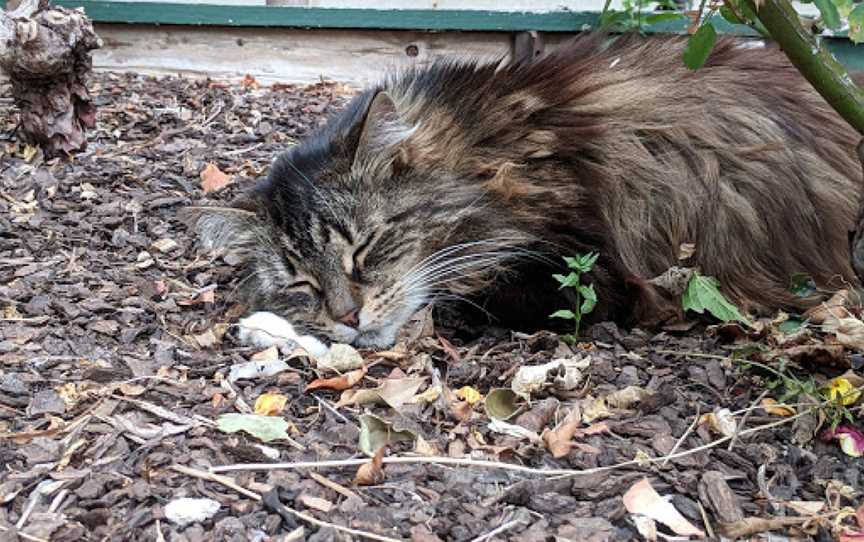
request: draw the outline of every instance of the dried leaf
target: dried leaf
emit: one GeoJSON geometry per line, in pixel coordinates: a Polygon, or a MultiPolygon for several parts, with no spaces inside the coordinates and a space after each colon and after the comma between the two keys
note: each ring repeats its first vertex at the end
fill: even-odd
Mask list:
{"type": "Polygon", "coordinates": [[[327,369],[342,373],[356,369],[360,367],[364,364],[363,358],[358,351],[349,345],[340,343],[333,343],[325,354],[315,359],[318,368],[323,370],[327,369]]]}
{"type": "Polygon", "coordinates": [[[609,410],[604,397],[595,398],[589,395],[581,402],[583,418],[586,423],[590,423],[593,421],[598,419],[611,417],[614,414],[609,410]]]}
{"type": "Polygon", "coordinates": [[[492,419],[488,425],[489,430],[493,432],[507,435],[519,439],[524,439],[534,443],[538,443],[542,442],[541,436],[535,432],[522,426],[505,422],[500,420],[492,419]]]}
{"type": "Polygon", "coordinates": [[[230,413],[221,415],[217,419],[217,426],[220,431],[227,433],[231,433],[239,431],[244,431],[264,442],[269,442],[274,440],[283,439],[291,440],[287,433],[288,426],[288,422],[280,417],[268,416],[263,416],[255,414],[242,414],[230,413]]]}
{"type": "Polygon", "coordinates": [[[784,417],[793,416],[796,412],[793,407],[781,406],[773,406],[778,404],[776,400],[767,396],[760,403],[762,407],[767,413],[784,417]]]}
{"type": "Polygon", "coordinates": [[[208,163],[204,169],[200,172],[201,186],[205,194],[217,191],[232,183],[232,177],[224,173],[213,163],[208,163]]]}
{"type": "Polygon", "coordinates": [[[571,410],[562,422],[553,429],[545,431],[542,436],[547,448],[556,459],[564,457],[568,454],[571,448],[571,440],[580,427],[582,419],[581,409],[577,403],[571,410]]]}
{"type": "Polygon", "coordinates": [[[416,437],[415,433],[409,430],[398,430],[393,427],[393,424],[371,414],[364,414],[359,417],[361,428],[359,438],[359,448],[368,456],[373,457],[376,451],[395,442],[404,441],[413,441],[416,437]]]}
{"type": "Polygon", "coordinates": [[[715,432],[726,437],[733,437],[737,428],[737,424],[731,412],[728,408],[720,408],[711,413],[705,414],[700,417],[700,423],[707,423],[710,428],[715,432]]]}
{"type": "Polygon", "coordinates": [[[141,395],[146,391],[145,387],[141,385],[124,382],[117,387],[123,395],[130,396],[137,396],[141,395]]]}
{"type": "Polygon", "coordinates": [[[318,378],[314,380],[307,385],[304,391],[308,392],[318,389],[330,389],[340,391],[351,388],[363,379],[368,370],[365,366],[360,368],[339,376],[325,379],[318,378]]]}
{"type": "Polygon", "coordinates": [[[407,402],[411,404],[426,403],[431,403],[437,400],[442,393],[442,389],[440,385],[435,385],[429,387],[423,392],[414,396],[407,402]]]}
{"type": "Polygon", "coordinates": [[[651,518],[669,527],[672,531],[681,536],[690,536],[705,537],[704,532],[697,528],[682,516],[672,504],[660,496],[654,489],[647,478],[643,478],[629,489],[623,497],[624,506],[630,514],[640,514],[651,518]]]}
{"type": "Polygon", "coordinates": [[[633,405],[644,400],[652,395],[649,391],[637,386],[629,386],[609,394],[605,397],[607,405],[612,408],[621,409],[628,409],[633,405]]]}
{"type": "Polygon", "coordinates": [[[385,448],[381,447],[375,453],[369,462],[363,464],[359,467],[355,476],[354,481],[357,485],[379,485],[385,481],[386,477],[383,467],[383,459],[385,448]]]}
{"type": "Polygon", "coordinates": [[[255,414],[266,416],[277,416],[282,413],[288,400],[287,396],[274,392],[266,392],[257,398],[254,405],[254,410],[255,414]]]}
{"type": "Polygon", "coordinates": [[[490,419],[507,420],[518,412],[519,408],[517,404],[518,397],[513,390],[504,388],[497,388],[490,391],[484,402],[485,412],[490,419]]]}

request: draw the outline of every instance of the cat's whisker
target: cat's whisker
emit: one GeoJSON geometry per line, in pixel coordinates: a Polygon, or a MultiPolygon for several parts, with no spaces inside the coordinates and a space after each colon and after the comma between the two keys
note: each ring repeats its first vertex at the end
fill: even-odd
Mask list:
{"type": "MultiPolygon", "coordinates": [[[[512,236],[502,236],[451,245],[435,252],[413,265],[405,274],[409,274],[416,270],[432,263],[455,252],[482,245],[486,245],[495,243],[502,244],[506,241],[528,241],[528,238],[524,238],[512,236]]],[[[514,244],[506,246],[516,246],[514,244]]]]}
{"type": "Polygon", "coordinates": [[[480,258],[497,257],[507,257],[513,254],[511,253],[506,254],[502,251],[497,252],[487,251],[460,256],[449,259],[419,270],[412,274],[407,274],[403,277],[405,280],[420,279],[424,278],[441,270],[450,267],[459,262],[475,260],[480,258]],[[496,256],[500,254],[502,256],[496,256]]]}
{"type": "Polygon", "coordinates": [[[492,250],[483,251],[450,258],[445,260],[435,262],[404,275],[402,280],[407,282],[424,279],[428,276],[446,268],[450,267],[459,262],[477,260],[475,259],[489,257],[494,255],[500,259],[503,259],[511,257],[518,253],[509,247],[503,247],[492,250]]]}

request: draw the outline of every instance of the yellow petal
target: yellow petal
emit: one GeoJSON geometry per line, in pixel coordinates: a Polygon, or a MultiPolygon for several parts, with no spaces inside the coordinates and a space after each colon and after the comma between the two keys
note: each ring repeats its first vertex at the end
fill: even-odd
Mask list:
{"type": "Polygon", "coordinates": [[[857,402],[861,395],[861,391],[856,389],[848,379],[842,377],[838,377],[831,380],[829,383],[828,393],[831,400],[840,401],[844,405],[851,405],[857,402]]]}
{"type": "Polygon", "coordinates": [[[286,404],[288,399],[287,397],[278,393],[268,392],[261,395],[256,399],[254,407],[254,412],[260,415],[271,416],[280,415],[286,404]]]}
{"type": "Polygon", "coordinates": [[[464,386],[456,391],[456,395],[460,398],[466,401],[468,404],[473,405],[483,399],[483,397],[478,390],[470,386],[464,386]]]}

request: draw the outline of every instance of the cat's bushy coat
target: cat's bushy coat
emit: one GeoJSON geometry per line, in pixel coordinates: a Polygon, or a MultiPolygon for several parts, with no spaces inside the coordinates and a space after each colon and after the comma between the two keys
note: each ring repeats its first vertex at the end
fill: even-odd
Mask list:
{"type": "Polygon", "coordinates": [[[591,275],[600,303],[593,317],[654,323],[674,313],[680,304],[646,281],[675,265],[696,266],[719,280],[727,296],[747,310],[807,307],[817,298],[800,299],[787,290],[792,273],[809,273],[826,290],[855,280],[848,259],[847,231],[854,222],[860,190],[860,166],[855,156],[856,133],[840,119],[776,49],[739,49],[732,40],[720,40],[706,65],[693,73],[680,61],[684,43],[681,38],[621,38],[612,42],[588,35],[540,59],[518,64],[445,61],[401,73],[360,95],[320,131],[276,159],[266,180],[230,208],[201,211],[196,226],[207,247],[232,249],[243,255],[249,276],[244,283],[254,306],[284,316],[302,333],[360,345],[387,345],[414,311],[431,300],[484,294],[493,313],[542,326],[563,301],[550,274],[562,256],[596,250],[601,256],[591,275]],[[677,258],[682,243],[695,243],[695,253],[683,263],[677,258]]]}

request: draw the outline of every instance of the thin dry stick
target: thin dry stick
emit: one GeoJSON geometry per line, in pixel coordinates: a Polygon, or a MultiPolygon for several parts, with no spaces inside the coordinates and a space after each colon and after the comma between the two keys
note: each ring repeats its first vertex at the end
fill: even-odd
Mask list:
{"type": "MultiPolygon", "coordinates": [[[[686,439],[695,429],[699,423],[701,414],[701,408],[697,403],[697,409],[695,417],[692,423],[676,442],[672,449],[671,449],[669,453],[670,455],[676,453],[678,449],[683,443],[686,439]]],[[[669,461],[668,457],[661,463],[661,467],[667,465],[669,461]]]]}
{"type": "Polygon", "coordinates": [[[519,519],[515,519],[505,523],[483,535],[476,537],[469,542],[483,542],[493,537],[519,525],[523,523],[523,521],[519,519]]]}
{"type": "MultiPolygon", "coordinates": [[[[181,465],[172,465],[171,468],[176,471],[193,477],[209,481],[217,482],[257,501],[262,501],[262,495],[244,488],[240,486],[230,478],[209,472],[181,465]]],[[[331,528],[338,531],[343,532],[359,537],[382,542],[402,542],[401,540],[384,536],[369,532],[345,527],[335,524],[326,522],[292,508],[282,505],[288,512],[300,519],[319,527],[331,528]]]]}
{"type": "Polygon", "coordinates": [[[756,406],[761,405],[762,400],[766,397],[770,390],[766,389],[761,393],[751,405],[751,408],[746,411],[743,416],[740,423],[736,425],[736,428],[726,450],[731,451],[737,441],[740,430],[746,423],[756,406]]]}
{"type": "Polygon", "coordinates": [[[232,479],[228,477],[189,467],[175,464],[170,467],[173,470],[183,474],[205,480],[219,483],[257,501],[261,501],[262,497],[257,493],[247,489],[239,485],[232,479]]]}
{"type": "Polygon", "coordinates": [[[360,495],[341,485],[313,471],[308,473],[308,476],[320,484],[335,491],[348,498],[352,498],[352,497],[363,500],[360,495]]]}
{"type": "MultiPolygon", "coordinates": [[[[16,535],[21,538],[33,542],[50,542],[47,540],[42,538],[36,537],[20,531],[14,531],[16,535]]],[[[11,530],[10,528],[3,526],[5,525],[0,524],[0,532],[7,532],[11,530]]]]}
{"type": "MultiPolygon", "coordinates": [[[[688,450],[655,458],[643,458],[626,461],[618,464],[581,470],[561,469],[540,469],[502,462],[434,456],[400,457],[384,457],[383,464],[413,464],[418,463],[469,466],[515,471],[530,474],[553,477],[564,477],[595,474],[631,466],[640,466],[646,463],[655,463],[691,455],[720,445],[729,441],[732,437],[723,437],[710,443],[688,450]]],[[[354,467],[367,463],[368,459],[349,459],[314,462],[276,463],[257,463],[229,465],[210,467],[209,471],[214,473],[249,470],[265,470],[354,467]]],[[[743,436],[789,423],[809,413],[818,407],[813,407],[795,415],[773,422],[754,427],[740,432],[738,436],[743,436]]]]}

